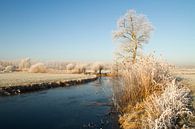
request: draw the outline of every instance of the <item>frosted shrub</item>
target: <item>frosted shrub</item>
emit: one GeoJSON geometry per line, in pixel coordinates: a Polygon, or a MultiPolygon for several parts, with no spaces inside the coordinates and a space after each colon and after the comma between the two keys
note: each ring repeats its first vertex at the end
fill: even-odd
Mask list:
{"type": "Polygon", "coordinates": [[[67,64],[66,69],[69,70],[73,70],[75,67],[75,65],[71,63],[69,64],[67,64]]]}
{"type": "Polygon", "coordinates": [[[29,69],[31,65],[31,61],[30,58],[25,58],[27,59],[22,59],[19,64],[19,69],[22,70],[28,70],[29,69]]]}
{"type": "Polygon", "coordinates": [[[170,80],[169,65],[165,63],[161,62],[160,62],[152,56],[147,56],[149,57],[144,57],[140,58],[134,65],[132,62],[124,62],[118,65],[119,68],[117,68],[118,72],[117,71],[118,75],[115,79],[114,84],[114,96],[115,104],[116,104],[118,108],[122,108],[122,109],[129,104],[134,105],[139,102],[143,101],[143,99],[150,95],[155,91],[159,91],[163,89],[166,83],[170,80]]]}
{"type": "Polygon", "coordinates": [[[38,63],[33,65],[32,65],[29,70],[29,72],[34,73],[43,73],[47,72],[47,67],[42,63],[38,63]]]}
{"type": "Polygon", "coordinates": [[[5,66],[4,72],[12,72],[16,69],[15,68],[14,66],[7,66],[6,68],[5,66]]]}
{"type": "Polygon", "coordinates": [[[160,129],[183,128],[181,127],[185,128],[190,125],[190,120],[193,116],[193,114],[191,108],[191,103],[192,99],[190,95],[190,90],[180,84],[176,84],[174,79],[173,82],[166,87],[163,93],[159,96],[158,96],[154,94],[147,98],[147,99],[144,103],[145,108],[147,113],[147,123],[148,123],[146,127],[152,129],[160,129]]]}
{"type": "Polygon", "coordinates": [[[147,57],[141,58],[134,64],[127,62],[119,65],[118,71],[118,75],[115,80],[113,90],[114,92],[113,99],[117,108],[118,108],[121,113],[119,121],[122,128],[127,129],[138,129],[142,128],[147,129],[172,129],[187,128],[191,124],[190,122],[194,119],[192,111],[194,109],[191,105],[192,98],[191,97],[190,90],[186,87],[185,87],[183,82],[176,82],[174,78],[169,71],[170,67],[171,66],[166,63],[159,61],[151,56],[147,57]]]}

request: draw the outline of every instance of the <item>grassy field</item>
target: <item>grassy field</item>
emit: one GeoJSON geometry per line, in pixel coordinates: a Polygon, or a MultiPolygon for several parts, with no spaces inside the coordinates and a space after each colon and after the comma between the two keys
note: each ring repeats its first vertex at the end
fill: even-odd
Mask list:
{"type": "Polygon", "coordinates": [[[52,82],[57,81],[74,80],[78,79],[87,78],[93,77],[93,75],[76,74],[56,74],[40,73],[35,73],[19,72],[15,72],[11,73],[8,73],[0,74],[0,87],[15,86],[21,85],[19,86],[26,85],[35,83],[52,82]]]}
{"type": "MultiPolygon", "coordinates": [[[[187,79],[188,83],[189,83],[189,87],[192,91],[194,100],[195,98],[195,74],[187,74],[185,75],[186,74],[180,76],[186,79],[187,79]]],[[[195,105],[195,100],[194,103],[195,105]]]]}
{"type": "Polygon", "coordinates": [[[176,68],[176,71],[175,69],[174,73],[184,75],[189,75],[187,74],[191,75],[195,75],[195,68],[176,68]]]}
{"type": "MultiPolygon", "coordinates": [[[[186,80],[189,85],[189,87],[192,91],[193,97],[195,100],[195,69],[190,68],[192,69],[188,68],[190,69],[184,68],[180,69],[176,69],[175,74],[176,72],[177,76],[187,79],[186,80]]],[[[195,106],[195,102],[194,100],[194,104],[195,106]]]]}

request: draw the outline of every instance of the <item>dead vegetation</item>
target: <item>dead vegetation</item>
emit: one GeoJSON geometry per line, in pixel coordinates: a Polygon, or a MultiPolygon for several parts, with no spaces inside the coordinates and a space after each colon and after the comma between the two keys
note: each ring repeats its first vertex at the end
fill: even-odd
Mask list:
{"type": "Polygon", "coordinates": [[[117,81],[114,83],[118,85],[118,86],[113,87],[118,89],[114,90],[115,91],[116,91],[115,95],[116,99],[115,100],[119,109],[124,107],[128,104],[134,105],[138,102],[144,101],[143,100],[143,99],[150,95],[155,91],[155,92],[160,91],[165,87],[165,85],[171,78],[169,71],[169,65],[166,63],[161,63],[152,56],[147,56],[149,57],[142,57],[137,63],[133,64],[131,62],[123,63],[121,64],[118,72],[117,81]]]}
{"type": "Polygon", "coordinates": [[[114,90],[114,95],[113,99],[117,108],[121,114],[119,121],[122,128],[127,129],[139,129],[143,128],[150,129],[186,128],[192,126],[191,120],[195,118],[193,116],[193,112],[191,92],[189,88],[187,88],[184,82],[178,82],[170,72],[170,65],[156,59],[152,56],[147,57],[143,57],[134,64],[130,63],[122,63],[118,71],[118,76],[115,78],[113,92],[114,90]]]}

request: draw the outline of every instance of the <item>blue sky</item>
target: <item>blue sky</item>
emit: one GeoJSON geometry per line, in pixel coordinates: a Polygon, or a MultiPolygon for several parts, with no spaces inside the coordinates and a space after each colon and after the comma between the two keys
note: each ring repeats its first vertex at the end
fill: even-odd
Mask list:
{"type": "Polygon", "coordinates": [[[0,59],[18,59],[26,57],[30,57],[34,59],[47,60],[96,60],[111,61],[113,57],[113,52],[116,44],[112,42],[112,37],[111,33],[116,27],[116,21],[121,16],[129,9],[135,9],[138,13],[142,13],[148,16],[149,19],[155,28],[155,30],[152,35],[150,42],[144,46],[144,50],[146,53],[155,51],[157,55],[163,54],[161,55],[172,63],[182,64],[181,63],[195,63],[195,0],[157,0],[153,1],[145,0],[0,0],[0,59]]]}

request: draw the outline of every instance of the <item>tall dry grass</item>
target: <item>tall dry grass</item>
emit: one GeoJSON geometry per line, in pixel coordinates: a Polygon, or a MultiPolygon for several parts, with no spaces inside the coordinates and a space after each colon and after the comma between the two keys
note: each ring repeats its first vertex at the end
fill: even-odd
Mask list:
{"type": "Polygon", "coordinates": [[[169,81],[171,76],[170,75],[169,68],[170,66],[166,63],[161,62],[153,57],[154,56],[146,56],[148,57],[143,57],[138,60],[137,63],[133,64],[130,62],[126,62],[119,65],[118,71],[118,75],[114,80],[114,100],[116,105],[118,109],[122,109],[128,105],[129,104],[134,105],[139,102],[143,101],[143,99],[150,95],[154,92],[161,91],[164,87],[165,84],[169,81]]]}
{"type": "Polygon", "coordinates": [[[117,75],[114,79],[113,93],[113,97],[114,103],[121,114],[119,121],[122,128],[127,129],[138,129],[142,128],[149,129],[176,129],[185,127],[190,126],[190,121],[193,117],[191,102],[191,96],[190,91],[183,82],[177,82],[172,74],[170,70],[171,66],[163,61],[157,59],[152,56],[146,56],[148,57],[143,57],[138,60],[137,63],[133,64],[130,62],[122,62],[117,69],[118,70],[117,75]]]}
{"type": "Polygon", "coordinates": [[[145,110],[146,112],[147,118],[144,123],[144,128],[155,129],[163,129],[182,128],[188,128],[192,125],[191,121],[194,117],[193,115],[191,101],[192,103],[192,98],[190,94],[190,89],[182,85],[182,83],[178,83],[174,80],[173,79],[172,83],[169,83],[161,95],[152,94],[152,95],[148,97],[144,103],[145,110]]]}

